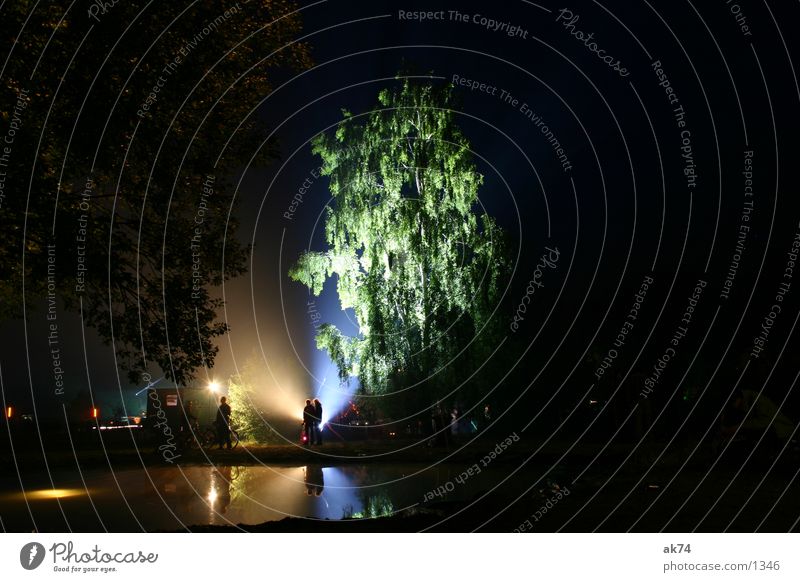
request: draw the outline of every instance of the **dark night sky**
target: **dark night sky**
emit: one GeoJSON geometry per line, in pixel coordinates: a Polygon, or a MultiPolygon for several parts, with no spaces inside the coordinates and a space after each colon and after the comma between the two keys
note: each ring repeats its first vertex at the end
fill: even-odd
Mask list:
{"type": "MultiPolygon", "coordinates": [[[[320,215],[329,197],[325,178],[315,180],[291,220],[283,217],[294,195],[318,164],[307,142],[340,120],[342,108],[361,114],[375,106],[378,90],[398,84],[394,77],[403,69],[452,81],[454,75],[498,88],[495,95],[459,87],[459,123],[470,141],[485,179],[480,201],[510,234],[516,259],[507,310],[498,316],[510,320],[545,246],[557,246],[561,256],[514,341],[531,348],[521,360],[520,390],[544,368],[533,389],[563,385],[573,394],[583,393],[594,380],[595,365],[586,364],[591,353],[606,355],[645,276],[654,280],[627,345],[620,350],[613,372],[645,377],[669,343],[698,279],[708,282],[665,384],[671,392],[686,370],[689,384],[724,383],[746,359],[775,295],[800,218],[797,201],[798,84],[776,23],[800,22],[800,6],[794,3],[740,3],[752,36],[744,34],[726,2],[569,2],[577,30],[593,33],[598,46],[625,64],[627,77],[607,66],[558,21],[561,5],[515,1],[496,2],[311,2],[303,11],[305,41],[312,46],[316,67],[280,85],[256,114],[280,139],[282,158],[268,168],[245,168],[240,192],[241,239],[255,242],[251,273],[225,285],[231,336],[223,340],[214,376],[225,378],[260,344],[277,381],[313,385],[304,368],[318,375],[330,367],[315,348],[305,289],[287,279],[286,270],[305,247],[322,248],[320,215]],[[720,297],[736,243],[744,200],[744,152],[753,150],[754,204],[741,262],[728,299],[720,297]],[[545,121],[568,155],[572,169],[565,172],[539,128],[521,110],[523,102],[545,121]],[[521,27],[528,38],[512,37],[470,21],[476,14],[521,27]],[[686,181],[681,132],[688,129],[697,178],[693,188],[686,181]],[[398,10],[444,10],[444,20],[424,22],[400,20],[398,10]],[[679,103],[671,105],[652,65],[659,60],[679,103]],[[454,3],[470,22],[449,20],[454,3]],[[684,108],[686,127],[679,128],[673,107],[684,108]],[[513,105],[498,97],[503,89],[519,100],[513,105]]],[[[20,321],[3,324],[2,373],[7,398],[29,406],[28,362],[36,391],[48,382],[42,317],[32,316],[26,338],[20,321]]],[[[776,358],[797,318],[800,281],[793,281],[762,358],[754,360],[746,382],[758,388],[778,361],[767,390],[780,402],[797,372],[794,357],[776,358]]],[[[119,388],[112,352],[91,335],[87,340],[92,386],[110,404],[133,391],[121,370],[119,388]]],[[[74,339],[65,358],[71,393],[87,387],[78,319],[71,318],[74,339]]],[[[315,304],[324,321],[345,322],[331,284],[315,304]]],[[[598,383],[598,390],[612,391],[608,376],[598,383]]],[[[49,414],[53,403],[42,398],[41,414],[49,414]]]]}

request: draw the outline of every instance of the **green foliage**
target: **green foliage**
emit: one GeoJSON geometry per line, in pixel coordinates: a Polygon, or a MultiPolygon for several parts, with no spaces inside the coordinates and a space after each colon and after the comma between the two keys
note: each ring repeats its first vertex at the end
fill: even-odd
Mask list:
{"type": "Polygon", "coordinates": [[[372,519],[389,516],[393,514],[395,510],[394,505],[389,496],[386,492],[382,492],[372,495],[365,494],[361,495],[363,507],[361,511],[355,512],[352,505],[346,506],[343,510],[343,519],[372,519]]]}
{"type": "Polygon", "coordinates": [[[336,365],[339,372],[340,381],[346,382],[351,375],[357,375],[358,343],[356,339],[343,335],[339,329],[333,324],[326,323],[319,326],[316,341],[317,347],[321,350],[327,351],[332,360],[336,365]]]}
{"type": "Polygon", "coordinates": [[[83,314],[84,321],[115,347],[120,366],[131,371],[131,381],[152,362],[179,384],[189,383],[198,367],[213,365],[217,349],[213,339],[228,330],[215,316],[222,305],[212,288],[244,272],[249,249],[238,241],[232,178],[255,150],[255,165],[263,165],[276,156],[275,142],[258,149],[267,133],[251,110],[272,90],[275,70],[288,68],[299,70],[310,66],[308,46],[291,42],[302,34],[294,0],[168,2],[124,1],[103,11],[96,21],[66,0],[43,2],[16,1],[5,4],[0,24],[0,38],[8,61],[0,85],[0,135],[7,135],[18,99],[25,103],[8,170],[2,207],[4,228],[0,230],[0,318],[20,318],[24,300],[29,310],[48,295],[48,276],[52,276],[57,302],[83,314]],[[86,269],[82,287],[76,275],[80,256],[86,269]],[[48,245],[53,245],[55,262],[48,263],[48,245]]]}
{"type": "Polygon", "coordinates": [[[289,274],[319,295],[326,280],[334,277],[342,309],[352,308],[360,330],[357,337],[346,337],[331,323],[319,327],[317,345],[329,353],[343,379],[353,374],[359,377],[363,390],[380,395],[434,375],[425,400],[432,401],[470,373],[469,362],[479,361],[497,340],[498,326],[489,316],[496,306],[508,265],[504,235],[491,217],[478,211],[478,190],[484,180],[473,163],[468,142],[454,122],[452,88],[405,82],[399,90],[382,90],[378,97],[381,107],[362,117],[346,112],[334,135],[320,135],[313,141],[313,151],[323,159],[323,174],[329,177],[333,202],[327,213],[325,231],[328,251],[304,253],[289,274]],[[455,369],[454,358],[462,363],[455,369]]]}
{"type": "Polygon", "coordinates": [[[229,381],[228,400],[231,407],[231,423],[236,429],[241,440],[252,441],[263,444],[277,441],[274,431],[267,424],[263,418],[257,384],[254,380],[254,376],[246,367],[242,372],[231,377],[229,381]]]}

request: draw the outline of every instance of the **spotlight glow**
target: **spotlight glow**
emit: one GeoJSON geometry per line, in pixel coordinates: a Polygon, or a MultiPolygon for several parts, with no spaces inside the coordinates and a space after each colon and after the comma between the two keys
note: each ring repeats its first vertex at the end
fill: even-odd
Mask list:
{"type": "Polygon", "coordinates": [[[336,417],[347,405],[358,386],[357,378],[351,378],[349,383],[341,384],[337,370],[325,353],[317,350],[314,364],[316,368],[315,374],[320,383],[313,392],[313,398],[319,399],[323,407],[323,411],[320,428],[329,423],[331,419],[336,417]]]}

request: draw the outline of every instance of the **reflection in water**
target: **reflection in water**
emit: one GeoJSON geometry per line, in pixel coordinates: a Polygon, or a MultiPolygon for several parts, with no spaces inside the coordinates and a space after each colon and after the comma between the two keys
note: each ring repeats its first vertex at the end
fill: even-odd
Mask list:
{"type": "Polygon", "coordinates": [[[224,515],[231,501],[232,469],[230,466],[222,466],[212,470],[212,475],[210,488],[208,494],[209,509],[224,515]]]}
{"type": "Polygon", "coordinates": [[[305,476],[306,495],[320,497],[324,490],[324,478],[323,467],[316,465],[304,466],[305,476]]]}
{"type": "Polygon", "coordinates": [[[26,492],[29,500],[54,499],[60,499],[77,496],[85,495],[87,491],[83,489],[60,489],[55,488],[51,489],[45,489],[26,492]]]}
{"type": "Polygon", "coordinates": [[[365,493],[361,496],[362,500],[362,511],[354,511],[352,506],[344,508],[343,519],[359,519],[376,518],[391,515],[394,511],[394,505],[386,491],[382,491],[371,495],[365,493]]]}
{"type": "MultiPolygon", "coordinates": [[[[316,519],[373,518],[390,514],[421,503],[427,492],[448,482],[460,474],[464,467],[439,466],[428,468],[416,465],[345,465],[334,467],[310,465],[296,467],[274,466],[208,466],[154,467],[117,471],[113,475],[104,470],[84,471],[86,482],[91,484],[91,501],[77,485],[75,475],[54,475],[54,480],[61,489],[44,493],[31,482],[27,499],[39,529],[65,529],[64,515],[73,531],[100,531],[104,527],[110,531],[177,530],[194,525],[222,525],[255,524],[291,517],[316,519]]],[[[14,503],[12,509],[3,512],[3,521],[11,531],[31,531],[32,523],[25,503],[14,503]]],[[[490,472],[485,471],[454,492],[453,497],[470,498],[490,472]]]]}

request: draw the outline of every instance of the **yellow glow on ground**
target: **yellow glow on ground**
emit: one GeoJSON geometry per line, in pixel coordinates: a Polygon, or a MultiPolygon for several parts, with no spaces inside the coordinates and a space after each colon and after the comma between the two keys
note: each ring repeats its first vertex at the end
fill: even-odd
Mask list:
{"type": "Polygon", "coordinates": [[[43,489],[41,490],[35,490],[26,493],[27,497],[34,500],[41,499],[59,499],[78,496],[85,495],[86,491],[82,489],[43,489]]]}

